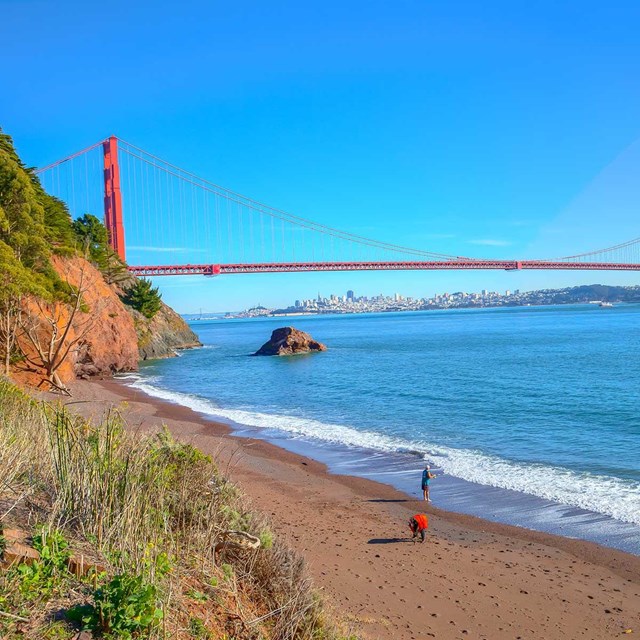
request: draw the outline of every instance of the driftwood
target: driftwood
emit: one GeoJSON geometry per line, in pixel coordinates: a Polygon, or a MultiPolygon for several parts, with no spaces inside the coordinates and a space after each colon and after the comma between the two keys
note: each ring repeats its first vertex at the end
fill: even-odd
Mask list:
{"type": "Polygon", "coordinates": [[[229,530],[222,533],[222,539],[215,545],[215,552],[227,551],[231,550],[235,551],[248,550],[253,550],[258,549],[261,545],[260,539],[257,537],[242,531],[229,530]]]}

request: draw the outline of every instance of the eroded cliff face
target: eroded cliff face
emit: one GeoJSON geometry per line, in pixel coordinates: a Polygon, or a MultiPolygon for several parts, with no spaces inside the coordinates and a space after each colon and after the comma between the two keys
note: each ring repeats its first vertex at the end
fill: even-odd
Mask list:
{"type": "Polygon", "coordinates": [[[137,370],[139,360],[176,356],[176,350],[201,346],[196,335],[179,315],[165,304],[151,320],[123,303],[120,296],[122,290],[119,286],[107,284],[99,271],[82,257],[64,258],[53,256],[52,262],[62,279],[83,292],[82,297],[83,303],[67,330],[72,307],[60,303],[44,304],[31,300],[25,304],[25,314],[31,326],[32,340],[24,334],[20,340],[20,348],[30,357],[17,365],[16,378],[28,384],[37,385],[49,374],[44,366],[39,366],[38,348],[47,350],[54,334],[59,338],[65,334],[61,350],[69,353],[56,371],[61,383],[66,384],[76,378],[107,377],[117,373],[137,370]]]}
{"type": "Polygon", "coordinates": [[[18,377],[28,383],[37,384],[48,375],[46,360],[39,356],[38,351],[44,351],[48,356],[59,348],[59,357],[67,353],[55,371],[61,383],[67,383],[78,377],[109,376],[115,373],[137,370],[139,357],[137,337],[133,320],[114,289],[105,282],[101,273],[83,258],[62,258],[54,255],[51,263],[65,281],[82,291],[82,305],[70,322],[72,311],[70,306],[58,302],[49,304],[29,300],[25,305],[25,326],[29,328],[29,338],[25,331],[19,341],[21,349],[29,358],[18,365],[18,377]]]}
{"type": "MultiPolygon", "coordinates": [[[[190,328],[182,317],[163,302],[160,309],[150,320],[131,307],[125,305],[125,309],[132,317],[137,335],[139,352],[139,360],[175,357],[178,350],[198,347],[202,346],[197,336],[190,328]]],[[[120,294],[124,294],[125,290],[132,286],[136,280],[134,276],[130,275],[115,287],[120,294]]]]}
{"type": "Polygon", "coordinates": [[[140,360],[171,357],[175,356],[177,350],[199,347],[201,344],[197,336],[190,328],[181,316],[168,306],[163,303],[161,308],[150,321],[134,309],[127,308],[132,315],[138,338],[140,360]]]}

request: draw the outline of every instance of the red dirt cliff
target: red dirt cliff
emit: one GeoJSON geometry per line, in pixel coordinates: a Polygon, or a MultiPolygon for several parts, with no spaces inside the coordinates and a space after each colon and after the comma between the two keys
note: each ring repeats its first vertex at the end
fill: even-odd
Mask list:
{"type": "MultiPolygon", "coordinates": [[[[178,349],[200,346],[198,339],[181,317],[166,305],[150,320],[124,304],[118,294],[123,292],[119,286],[107,284],[102,275],[94,266],[81,257],[65,258],[54,256],[52,262],[62,279],[77,288],[81,288],[83,304],[75,316],[66,338],[66,344],[74,343],[66,359],[57,372],[62,383],[67,383],[76,378],[106,377],[116,373],[136,370],[141,359],[175,356],[178,349]]],[[[37,334],[40,342],[46,343],[51,339],[52,325],[51,320],[55,319],[58,327],[64,329],[69,322],[71,307],[62,303],[38,304],[32,300],[24,306],[32,324],[37,324],[37,334]]],[[[28,384],[39,385],[45,372],[43,368],[26,361],[17,364],[15,377],[28,384]]],[[[35,347],[23,336],[20,340],[20,348],[34,360],[38,360],[35,347]]]]}

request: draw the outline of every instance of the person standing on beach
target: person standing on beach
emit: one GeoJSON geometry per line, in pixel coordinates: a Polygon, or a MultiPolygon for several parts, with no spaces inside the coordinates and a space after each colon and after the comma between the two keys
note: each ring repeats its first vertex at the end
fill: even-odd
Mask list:
{"type": "Polygon", "coordinates": [[[421,543],[425,542],[428,525],[428,520],[426,514],[415,514],[409,521],[409,526],[412,532],[412,539],[415,543],[415,539],[418,534],[421,536],[421,543]]]}
{"type": "Polygon", "coordinates": [[[430,465],[426,465],[422,475],[422,482],[421,484],[423,493],[424,501],[431,501],[429,489],[430,489],[430,480],[437,476],[430,471],[430,465]]]}

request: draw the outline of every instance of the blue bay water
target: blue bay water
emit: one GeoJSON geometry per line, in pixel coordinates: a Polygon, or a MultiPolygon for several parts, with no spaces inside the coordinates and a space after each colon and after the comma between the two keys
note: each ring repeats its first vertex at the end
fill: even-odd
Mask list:
{"type": "Polygon", "coordinates": [[[434,492],[434,504],[513,523],[592,539],[640,553],[640,305],[621,305],[607,309],[589,305],[483,310],[457,310],[408,313],[212,321],[192,323],[206,348],[187,352],[178,358],[145,364],[133,386],[249,429],[249,434],[275,439],[309,455],[335,464],[336,470],[377,477],[405,489],[415,489],[416,475],[424,458],[442,471],[434,492]],[[247,357],[269,338],[273,328],[293,324],[329,346],[328,352],[287,358],[247,357]],[[558,528],[557,521],[571,516],[575,522],[569,529],[558,528]]]}

